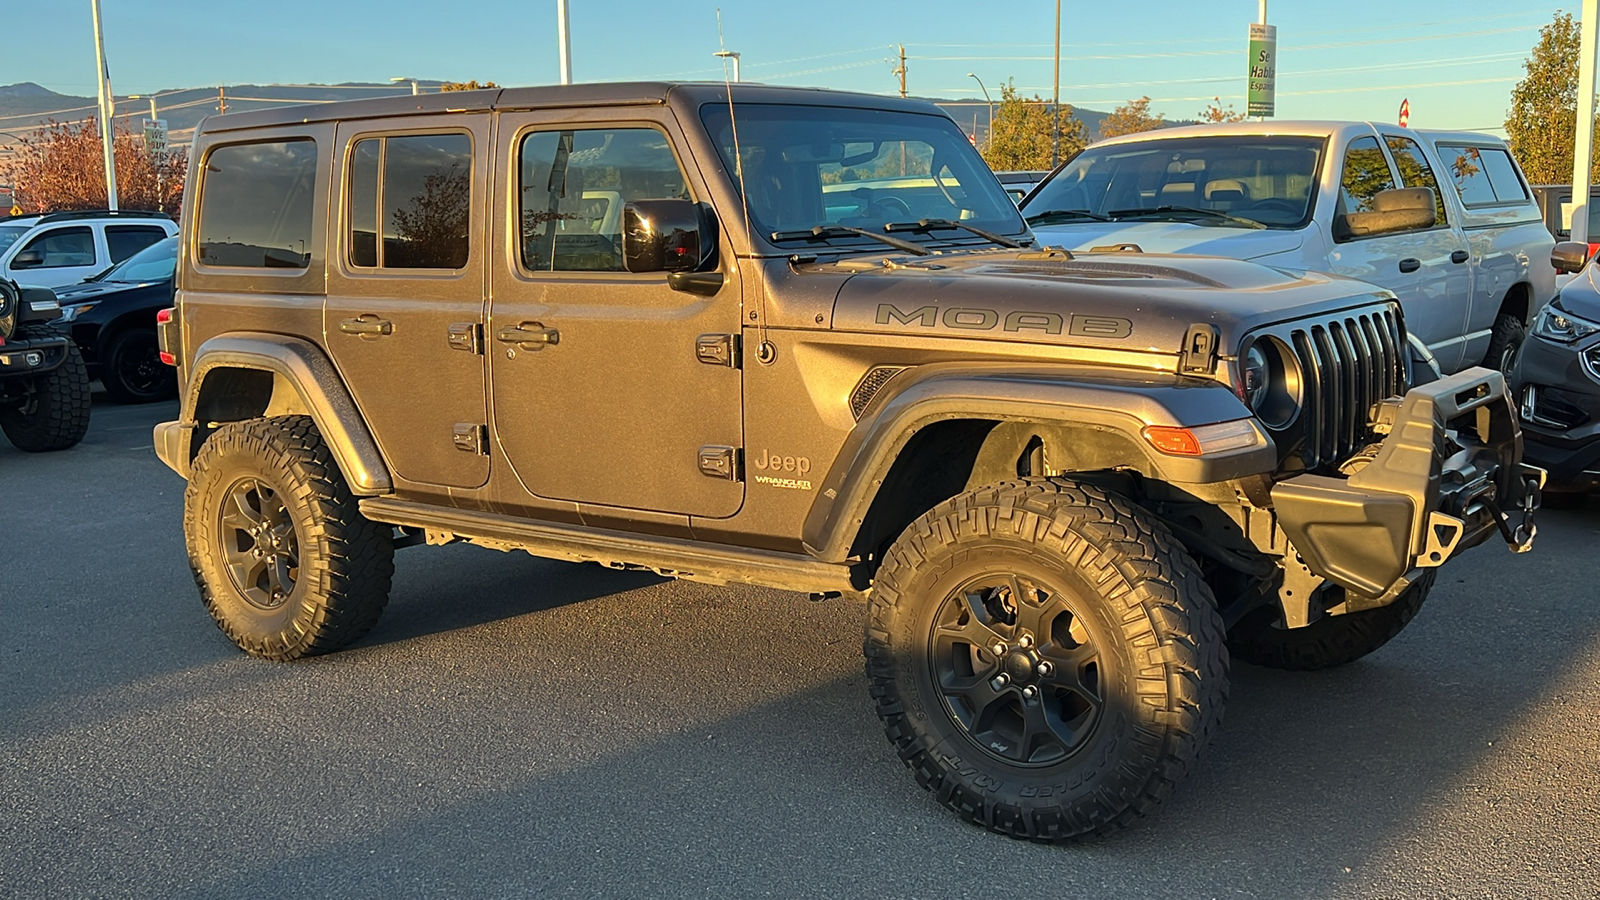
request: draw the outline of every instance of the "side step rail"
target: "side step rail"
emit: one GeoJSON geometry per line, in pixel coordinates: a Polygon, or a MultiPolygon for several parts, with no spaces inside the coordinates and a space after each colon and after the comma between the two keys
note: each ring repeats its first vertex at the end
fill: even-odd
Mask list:
{"type": "Polygon", "coordinates": [[[431,543],[456,538],[501,550],[519,549],[539,557],[578,562],[596,562],[612,568],[645,568],[670,577],[714,584],[750,584],[800,592],[824,594],[856,591],[849,566],[826,563],[804,555],[703,543],[677,538],[655,537],[575,525],[531,521],[503,515],[446,509],[389,498],[361,499],[360,510],[370,520],[427,531],[431,543]]]}

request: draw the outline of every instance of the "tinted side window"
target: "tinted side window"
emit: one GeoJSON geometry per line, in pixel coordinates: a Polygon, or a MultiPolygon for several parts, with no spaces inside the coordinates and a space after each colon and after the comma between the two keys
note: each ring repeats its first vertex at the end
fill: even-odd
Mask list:
{"type": "Polygon", "coordinates": [[[472,149],[470,136],[463,134],[397,136],[357,141],[351,156],[348,192],[350,207],[349,260],[354,266],[387,268],[461,269],[469,257],[472,149]]]}
{"type": "Polygon", "coordinates": [[[19,253],[32,250],[42,252],[43,262],[33,268],[47,268],[89,266],[97,263],[92,231],[86,226],[55,229],[35,237],[19,253]]]}
{"type": "Polygon", "coordinates": [[[1513,164],[1509,155],[1505,150],[1490,148],[1486,148],[1479,151],[1497,200],[1503,203],[1519,203],[1525,201],[1528,197],[1526,189],[1513,164]]]}
{"type": "Polygon", "coordinates": [[[1386,140],[1401,177],[1402,185],[1406,187],[1425,187],[1433,191],[1436,207],[1436,226],[1445,226],[1449,221],[1439,186],[1432,169],[1420,146],[1410,139],[1399,136],[1388,136],[1386,140]]]}
{"type": "Polygon", "coordinates": [[[1341,197],[1345,213],[1351,213],[1371,211],[1373,199],[1378,192],[1395,188],[1388,164],[1376,138],[1368,136],[1353,140],[1347,149],[1341,185],[1341,197]]]}
{"type": "Polygon", "coordinates": [[[1440,146],[1440,154],[1448,174],[1464,204],[1468,206],[1497,203],[1497,198],[1486,171],[1482,151],[1475,147],[1459,146],[1440,146]]]}
{"type": "Polygon", "coordinates": [[[141,250],[165,238],[167,234],[163,228],[156,226],[110,225],[105,228],[108,251],[112,262],[120,262],[141,250]]]}
{"type": "Polygon", "coordinates": [[[632,200],[689,198],[688,186],[664,134],[649,128],[621,128],[584,131],[539,132],[524,137],[520,147],[521,255],[524,266],[535,271],[624,271],[621,242],[623,204],[632,200]]]}
{"type": "Polygon", "coordinates": [[[209,152],[204,169],[198,225],[201,263],[214,266],[285,268],[306,268],[311,255],[313,200],[317,148],[310,138],[286,141],[222,146],[209,152]]]}

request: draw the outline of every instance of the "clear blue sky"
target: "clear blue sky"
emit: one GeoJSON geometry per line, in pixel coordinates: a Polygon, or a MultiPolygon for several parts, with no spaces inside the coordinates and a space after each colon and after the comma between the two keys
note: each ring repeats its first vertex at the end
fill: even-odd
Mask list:
{"type": "MultiPolygon", "coordinates": [[[[1051,94],[1053,1],[986,3],[945,0],[719,0],[571,0],[574,78],[581,81],[721,78],[717,7],[726,48],[742,52],[744,80],[889,93],[895,90],[893,45],[904,43],[913,95],[980,99],[975,71],[995,96],[1008,77],[1027,93],[1051,94]]],[[[224,84],[373,82],[399,76],[526,85],[557,81],[556,0],[265,0],[102,0],[106,42],[114,89],[118,95],[224,84]]],[[[1393,119],[1402,98],[1409,98],[1414,127],[1498,129],[1523,59],[1558,6],[1523,0],[1271,0],[1268,17],[1279,29],[1278,117],[1393,119]]],[[[1246,29],[1257,13],[1257,0],[1164,0],[1113,2],[1063,2],[1061,100],[1102,111],[1142,94],[1153,98],[1152,109],[1175,118],[1193,117],[1215,95],[1243,110],[1246,29]]],[[[0,84],[31,80],[64,94],[93,95],[95,73],[89,0],[5,3],[0,84]]]]}

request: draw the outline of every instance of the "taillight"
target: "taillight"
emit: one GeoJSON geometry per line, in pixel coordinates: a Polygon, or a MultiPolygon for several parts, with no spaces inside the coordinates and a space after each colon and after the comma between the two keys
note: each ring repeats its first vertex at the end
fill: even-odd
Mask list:
{"type": "Polygon", "coordinates": [[[158,355],[161,363],[171,366],[177,366],[175,355],[165,351],[160,351],[158,355]]]}
{"type": "Polygon", "coordinates": [[[176,355],[168,349],[179,344],[176,324],[174,320],[175,309],[170,307],[159,310],[156,314],[156,327],[158,347],[158,357],[162,363],[171,366],[177,366],[176,355]]]}
{"type": "Polygon", "coordinates": [[[156,322],[159,324],[168,324],[172,322],[173,318],[174,308],[168,308],[160,309],[156,315],[156,322]]]}

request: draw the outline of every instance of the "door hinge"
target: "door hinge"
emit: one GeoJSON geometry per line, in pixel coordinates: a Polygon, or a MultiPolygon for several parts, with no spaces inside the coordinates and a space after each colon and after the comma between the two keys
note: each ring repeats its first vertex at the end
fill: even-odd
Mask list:
{"type": "Polygon", "coordinates": [[[472,423],[457,423],[453,429],[453,441],[456,448],[461,451],[481,455],[488,455],[488,449],[487,428],[486,424],[472,423]]]}
{"type": "Polygon", "coordinates": [[[483,326],[478,323],[453,323],[448,326],[448,343],[452,349],[464,351],[475,354],[483,354],[483,326]]]}
{"type": "Polygon", "coordinates": [[[1195,323],[1188,328],[1181,353],[1179,367],[1180,374],[1210,375],[1215,373],[1218,354],[1219,331],[1215,326],[1207,323],[1195,323]]]}
{"type": "Polygon", "coordinates": [[[740,364],[740,355],[739,336],[732,334],[702,334],[696,337],[696,357],[702,364],[739,368],[740,364]]]}
{"type": "Polygon", "coordinates": [[[742,480],[740,451],[733,447],[713,445],[701,447],[698,452],[698,462],[701,473],[709,477],[735,482],[742,480]]]}

